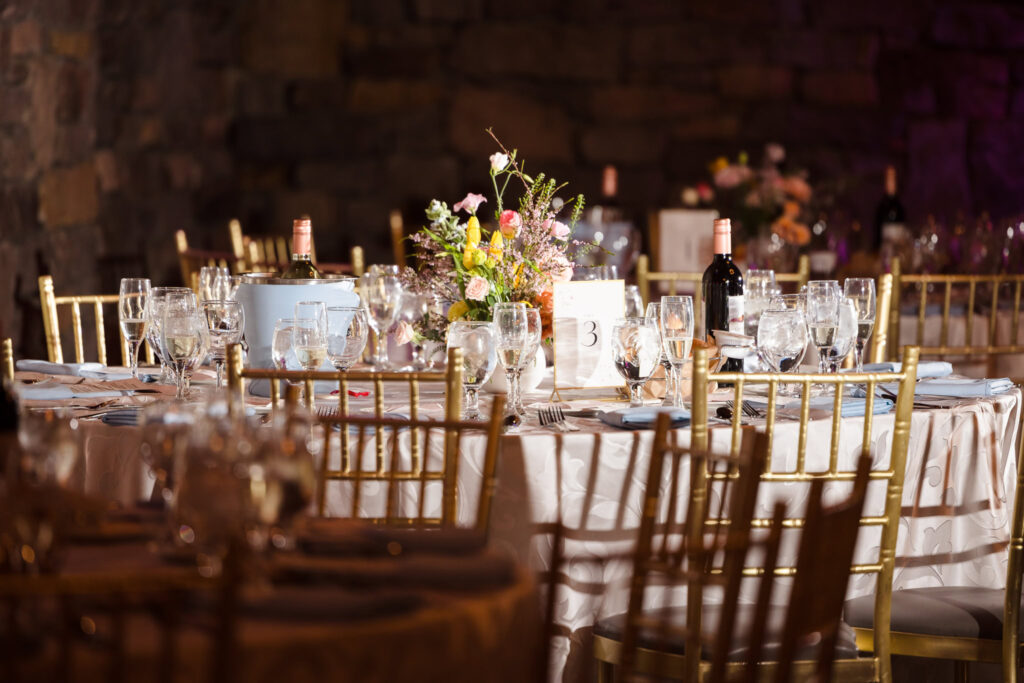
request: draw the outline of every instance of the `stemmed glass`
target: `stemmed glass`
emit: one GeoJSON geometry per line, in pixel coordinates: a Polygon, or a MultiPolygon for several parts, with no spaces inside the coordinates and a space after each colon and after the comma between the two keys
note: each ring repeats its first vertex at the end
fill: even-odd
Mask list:
{"type": "MultiPolygon", "coordinates": [[[[673,406],[675,394],[674,379],[671,363],[666,354],[664,347],[662,347],[660,359],[660,363],[663,367],[665,372],[665,381],[666,391],[662,406],[673,406]]],[[[661,303],[651,301],[646,308],[645,317],[654,321],[661,333],[661,303]]]]}
{"type": "Polygon", "coordinates": [[[323,364],[327,356],[327,331],[319,318],[298,318],[293,321],[292,332],[292,347],[299,364],[303,370],[310,372],[318,370],[323,364]]]}
{"type": "Polygon", "coordinates": [[[478,407],[478,392],[480,387],[489,380],[497,364],[497,349],[495,329],[493,323],[474,321],[455,321],[448,327],[447,349],[461,348],[463,361],[464,419],[477,420],[483,419],[478,407]]]}
{"type": "MultiPolygon", "coordinates": [[[[409,291],[402,291],[396,317],[397,321],[406,323],[414,328],[417,324],[422,325],[427,317],[431,301],[429,296],[409,291]]],[[[411,359],[410,366],[401,370],[421,371],[428,365],[423,357],[423,343],[414,339],[409,342],[411,346],[411,359]]]]}
{"type": "Polygon", "coordinates": [[[369,327],[365,310],[360,307],[328,307],[327,312],[327,357],[335,368],[340,371],[346,371],[358,361],[366,345],[369,327]]]}
{"type": "Polygon", "coordinates": [[[683,366],[689,357],[693,339],[694,327],[694,317],[692,296],[663,296],[661,300],[660,314],[661,324],[661,336],[664,352],[671,365],[674,389],[672,405],[678,408],[683,407],[681,372],[683,366]]]}
{"type": "Polygon", "coordinates": [[[498,355],[499,359],[505,370],[509,398],[506,408],[506,424],[513,427],[521,426],[522,420],[515,408],[520,391],[519,384],[520,373],[523,366],[523,357],[529,346],[529,327],[525,303],[501,302],[494,305],[492,309],[498,355]]]}
{"type": "Polygon", "coordinates": [[[138,356],[141,343],[145,337],[147,324],[146,307],[151,291],[151,283],[149,279],[141,278],[123,278],[120,283],[118,309],[120,326],[123,334],[129,346],[129,360],[132,377],[138,380],[138,356]]]}
{"type": "Polygon", "coordinates": [[[221,389],[223,381],[223,370],[227,345],[239,343],[244,331],[244,312],[239,302],[230,300],[211,300],[202,303],[202,308],[210,338],[211,355],[216,367],[216,388],[221,389]]]}
{"type": "Polygon", "coordinates": [[[190,288],[184,287],[156,287],[151,289],[146,306],[145,315],[147,323],[146,330],[146,338],[153,352],[161,364],[161,375],[159,381],[163,383],[170,383],[174,381],[174,374],[170,364],[163,354],[161,344],[160,324],[162,319],[164,299],[169,293],[190,294],[194,299],[194,294],[190,288]]]}
{"type": "Polygon", "coordinates": [[[228,269],[224,267],[210,266],[205,266],[200,269],[198,282],[199,286],[199,301],[214,300],[223,298],[216,293],[216,283],[218,279],[230,276],[228,269]]]}
{"type": "Polygon", "coordinates": [[[389,366],[387,347],[387,333],[396,320],[402,288],[398,277],[378,271],[365,274],[361,279],[360,285],[361,293],[369,315],[369,321],[376,335],[375,351],[373,360],[374,370],[386,370],[389,366]]]}
{"type": "Polygon", "coordinates": [[[325,303],[321,301],[303,301],[295,304],[294,309],[294,319],[313,319],[317,320],[320,326],[326,329],[327,325],[327,308],[325,303]]]}
{"type": "Polygon", "coordinates": [[[772,298],[778,294],[779,290],[775,282],[775,274],[773,270],[752,270],[748,271],[744,281],[744,332],[747,336],[756,337],[760,313],[768,307],[772,298]]]}
{"type": "Polygon", "coordinates": [[[642,387],[654,372],[659,362],[661,353],[661,345],[657,326],[653,320],[646,318],[624,318],[616,320],[612,328],[612,339],[613,359],[617,370],[629,386],[631,407],[643,406],[642,392],[642,387]]]}
{"type": "Polygon", "coordinates": [[[812,340],[819,352],[819,371],[823,373],[827,372],[828,353],[834,342],[838,329],[840,296],[837,284],[833,281],[812,281],[808,283],[806,306],[807,310],[807,320],[812,340]]]}
{"type": "Polygon", "coordinates": [[[757,332],[757,346],[760,357],[774,372],[792,372],[798,368],[804,356],[809,339],[807,323],[803,309],[798,307],[787,308],[771,305],[761,314],[757,332]]]}
{"type": "Polygon", "coordinates": [[[876,316],[876,299],[875,280],[868,278],[848,278],[844,285],[844,295],[851,300],[856,311],[857,325],[857,336],[854,351],[857,372],[863,372],[863,351],[867,341],[871,336],[876,316]]]}
{"type": "Polygon", "coordinates": [[[176,292],[165,295],[160,325],[162,355],[174,368],[177,391],[176,399],[185,399],[185,368],[199,352],[201,341],[199,329],[195,323],[196,313],[195,297],[190,293],[181,293],[176,292]]]}
{"type": "Polygon", "coordinates": [[[840,301],[838,317],[838,327],[833,344],[829,350],[828,361],[828,371],[833,374],[837,373],[840,365],[854,347],[857,337],[857,314],[853,302],[849,299],[844,297],[840,301]]]}
{"type": "Polygon", "coordinates": [[[241,277],[235,275],[231,275],[226,269],[222,269],[217,275],[214,280],[212,290],[213,298],[219,300],[234,300],[237,290],[241,283],[241,277]]]}
{"type": "MultiPolygon", "coordinates": [[[[281,370],[297,369],[298,363],[294,361],[293,346],[293,328],[298,321],[294,319],[285,318],[276,320],[272,340],[272,361],[275,368],[281,370]],[[293,367],[289,368],[290,360],[293,367]]],[[[288,380],[290,384],[296,384],[292,380],[288,380]]]]}
{"type": "Polygon", "coordinates": [[[627,285],[625,288],[625,313],[626,317],[644,317],[644,308],[642,299],[638,285],[627,285]]]}
{"type": "Polygon", "coordinates": [[[200,366],[211,350],[211,335],[204,315],[198,309],[192,316],[193,325],[199,337],[199,343],[193,355],[185,365],[184,370],[184,379],[185,395],[188,396],[190,392],[190,384],[194,369],[200,366]]]}

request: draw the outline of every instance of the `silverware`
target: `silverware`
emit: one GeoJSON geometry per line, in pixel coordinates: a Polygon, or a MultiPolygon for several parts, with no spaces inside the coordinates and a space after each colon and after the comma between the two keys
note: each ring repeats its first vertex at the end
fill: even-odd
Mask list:
{"type": "Polygon", "coordinates": [[[579,431],[579,428],[567,422],[565,416],[563,409],[559,406],[547,406],[538,409],[538,415],[541,426],[550,427],[562,432],[579,431]]]}

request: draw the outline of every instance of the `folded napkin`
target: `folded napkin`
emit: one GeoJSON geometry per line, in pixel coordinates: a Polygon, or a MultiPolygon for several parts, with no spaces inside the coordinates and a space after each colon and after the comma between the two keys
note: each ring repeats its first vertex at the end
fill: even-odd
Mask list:
{"type": "Polygon", "coordinates": [[[624,429],[649,429],[654,427],[660,414],[665,412],[671,416],[671,428],[680,428],[690,425],[690,414],[687,410],[680,408],[650,406],[627,408],[615,411],[603,412],[599,416],[602,421],[611,426],[624,429]]]}
{"type": "Polygon", "coordinates": [[[127,392],[118,390],[95,391],[90,387],[84,387],[73,384],[66,384],[55,381],[46,381],[35,384],[19,387],[18,391],[19,397],[23,400],[65,400],[75,398],[104,398],[124,396],[127,392]]]}
{"type": "MultiPolygon", "coordinates": [[[[87,378],[109,381],[129,380],[133,379],[131,372],[118,369],[105,368],[95,369],[84,368],[79,371],[79,376],[87,378]]],[[[146,381],[141,374],[139,380],[146,381]]]]}
{"type": "Polygon", "coordinates": [[[140,422],[140,408],[124,408],[126,409],[114,410],[104,413],[100,418],[103,423],[114,426],[138,426],[140,422]]]}
{"type": "MultiPolygon", "coordinates": [[[[864,417],[866,412],[866,398],[846,397],[842,399],[841,410],[841,417],[864,417]]],[[[834,396],[817,396],[809,399],[809,407],[811,411],[823,411],[831,413],[834,406],[834,396]]],[[[873,415],[889,413],[894,408],[894,401],[884,397],[876,397],[873,403],[873,415]]],[[[801,400],[797,399],[780,405],[779,410],[789,415],[799,416],[801,408],[801,400]]],[[[767,410],[767,403],[756,401],[747,401],[760,410],[767,410]]]]}
{"type": "Polygon", "coordinates": [[[82,371],[90,371],[94,372],[101,371],[105,368],[101,363],[96,362],[82,363],[54,363],[42,360],[24,359],[16,361],[16,369],[20,371],[36,372],[44,374],[82,376],[82,371]]]}
{"type": "Polygon", "coordinates": [[[298,534],[298,546],[307,553],[319,555],[354,556],[377,556],[403,554],[466,555],[482,551],[486,545],[486,535],[471,529],[390,529],[383,527],[373,527],[346,520],[310,520],[305,529],[298,534]]]}
{"type": "Polygon", "coordinates": [[[915,395],[923,395],[961,397],[986,397],[1004,393],[1014,388],[1014,383],[1008,378],[977,379],[948,377],[940,379],[924,380],[916,384],[915,395]]]}
{"type": "MultiPolygon", "coordinates": [[[[953,373],[953,368],[951,363],[944,361],[921,361],[917,367],[917,379],[947,377],[953,373]]],[[[864,364],[863,368],[865,372],[900,372],[902,366],[900,362],[891,361],[887,362],[864,364]]]]}
{"type": "Polygon", "coordinates": [[[423,603],[423,597],[407,591],[375,594],[362,591],[350,591],[337,588],[284,586],[277,586],[269,593],[243,597],[240,604],[240,613],[250,618],[320,621],[358,621],[395,616],[413,611],[423,603]]]}

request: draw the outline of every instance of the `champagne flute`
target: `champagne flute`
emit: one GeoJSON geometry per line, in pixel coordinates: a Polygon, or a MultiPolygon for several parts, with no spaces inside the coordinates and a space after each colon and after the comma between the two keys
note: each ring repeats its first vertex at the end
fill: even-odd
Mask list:
{"type": "Polygon", "coordinates": [[[211,355],[215,363],[217,376],[216,381],[216,388],[221,389],[223,380],[223,370],[227,346],[240,342],[244,329],[244,312],[239,302],[231,300],[213,300],[203,302],[202,309],[209,332],[210,338],[211,355]]]}
{"type": "Polygon", "coordinates": [[[863,353],[865,345],[872,334],[876,315],[876,297],[875,280],[868,278],[848,278],[844,284],[844,295],[852,301],[857,315],[857,337],[854,349],[857,373],[863,372],[863,353]]]}
{"type": "MultiPolygon", "coordinates": [[[[665,384],[666,392],[662,405],[667,407],[673,405],[675,393],[674,382],[674,376],[672,372],[672,366],[665,352],[664,348],[662,348],[660,361],[665,373],[665,384]]],[[[653,301],[647,304],[645,315],[644,317],[654,320],[659,330],[659,335],[661,331],[661,301],[653,301]]]]}
{"type": "Polygon", "coordinates": [[[368,338],[369,326],[365,310],[360,307],[328,307],[327,312],[327,357],[335,368],[340,371],[347,371],[358,361],[365,347],[368,338]]]}
{"type": "Polygon", "coordinates": [[[185,368],[197,353],[201,343],[199,331],[194,323],[196,308],[194,295],[181,293],[172,293],[165,297],[160,326],[162,353],[174,369],[177,388],[176,399],[185,399],[185,368]]]}
{"type": "Polygon", "coordinates": [[[694,317],[692,296],[663,296],[661,300],[660,314],[663,351],[670,362],[674,388],[672,406],[679,408],[683,407],[681,372],[683,366],[689,358],[694,332],[694,317]]]}
{"type": "Polygon", "coordinates": [[[643,386],[653,373],[659,362],[662,347],[657,327],[653,320],[646,318],[623,318],[616,320],[612,328],[612,340],[613,358],[616,368],[629,387],[631,407],[638,407],[643,405],[641,390],[643,386]]]}
{"type": "Polygon", "coordinates": [[[447,349],[461,348],[463,360],[464,420],[479,420],[484,418],[479,411],[478,398],[479,388],[489,380],[498,362],[495,331],[493,323],[474,321],[455,321],[448,327],[447,349]]]}
{"type": "Polygon", "coordinates": [[[499,360],[505,369],[509,400],[507,404],[505,421],[508,426],[517,427],[522,424],[522,419],[515,409],[519,392],[519,380],[524,354],[529,348],[529,328],[525,303],[501,302],[495,304],[492,311],[499,360]]]}
{"type": "Polygon", "coordinates": [[[292,330],[292,348],[300,366],[307,372],[312,372],[320,369],[327,357],[327,335],[324,327],[319,319],[305,318],[294,319],[292,330]]]}
{"type": "Polygon", "coordinates": [[[396,320],[402,289],[400,280],[394,275],[384,273],[387,271],[373,271],[362,276],[360,283],[361,294],[369,315],[369,321],[376,335],[376,340],[373,364],[376,370],[387,370],[390,365],[387,350],[387,333],[396,320]]]}
{"type": "Polygon", "coordinates": [[[827,372],[827,363],[829,350],[833,345],[838,329],[839,306],[840,300],[837,282],[831,281],[810,281],[808,285],[806,305],[807,309],[807,320],[812,340],[819,352],[819,371],[823,373],[827,372]]]}
{"type": "Polygon", "coordinates": [[[145,315],[147,323],[146,330],[146,339],[161,365],[161,374],[159,380],[162,384],[174,382],[174,374],[169,361],[163,356],[160,329],[163,312],[164,299],[168,294],[173,293],[194,295],[191,289],[186,287],[153,287],[147,301],[145,315]]]}
{"type": "Polygon", "coordinates": [[[837,373],[839,367],[847,356],[854,348],[857,337],[858,322],[856,308],[850,299],[844,297],[840,299],[837,332],[832,346],[829,350],[828,361],[828,371],[833,374],[837,373]]]}
{"type": "Polygon", "coordinates": [[[120,283],[118,309],[120,326],[123,334],[129,346],[129,360],[132,377],[138,380],[138,357],[140,345],[145,336],[147,321],[145,313],[151,290],[151,283],[149,279],[141,278],[123,278],[120,283]]]}

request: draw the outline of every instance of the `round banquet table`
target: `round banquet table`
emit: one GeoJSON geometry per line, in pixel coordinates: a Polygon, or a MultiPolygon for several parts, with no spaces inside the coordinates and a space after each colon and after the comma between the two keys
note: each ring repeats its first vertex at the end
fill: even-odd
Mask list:
{"type": "MultiPolygon", "coordinates": [[[[577,680],[591,665],[589,628],[597,618],[626,611],[631,564],[627,559],[639,521],[653,431],[615,429],[595,419],[572,418],[581,431],[564,434],[540,427],[533,412],[520,432],[503,435],[489,535],[494,546],[536,570],[547,568],[551,554],[550,528],[559,518],[566,527],[565,557],[556,604],[556,632],[561,632],[552,660],[552,679],[577,680]]],[[[1020,388],[995,397],[957,400],[942,409],[914,410],[896,555],[895,588],[942,585],[1002,587],[1016,474],[1015,450],[1021,405],[1020,388]]],[[[90,418],[81,421],[85,442],[84,488],[127,503],[148,496],[151,483],[136,453],[141,431],[134,427],[112,427],[90,418]]],[[[470,521],[475,513],[476,489],[483,452],[482,437],[465,437],[462,443],[466,464],[459,469],[459,517],[470,521]]],[[[807,471],[827,469],[832,417],[809,424],[807,471]]],[[[793,468],[799,422],[780,420],[775,427],[773,467],[793,468]]],[[[863,418],[842,418],[839,457],[841,468],[852,469],[860,450],[863,418]]],[[[767,515],[778,497],[799,507],[807,488],[796,483],[762,486],[761,514],[767,515]]],[[[892,413],[875,416],[872,433],[874,457],[888,459],[893,421],[892,413]]],[[[858,542],[858,559],[877,557],[877,529],[864,529],[858,542]]],[[[873,593],[874,575],[851,576],[849,597],[873,593]]],[[[421,414],[441,413],[441,396],[422,387],[421,414]]],[[[712,425],[712,446],[727,447],[730,436],[728,427],[712,425]]],[[[528,404],[549,399],[551,377],[524,400],[528,404]]],[[[869,487],[866,510],[878,509],[883,498],[880,486],[869,487]]],[[[345,515],[346,501],[328,493],[328,509],[345,515]]],[[[386,411],[402,410],[402,396],[385,400],[386,411]]],[[[834,501],[848,492],[838,485],[825,491],[834,501]]],[[[687,443],[689,429],[676,430],[676,438],[687,443]]],[[[624,404],[595,403],[608,409],[624,404]]]]}

